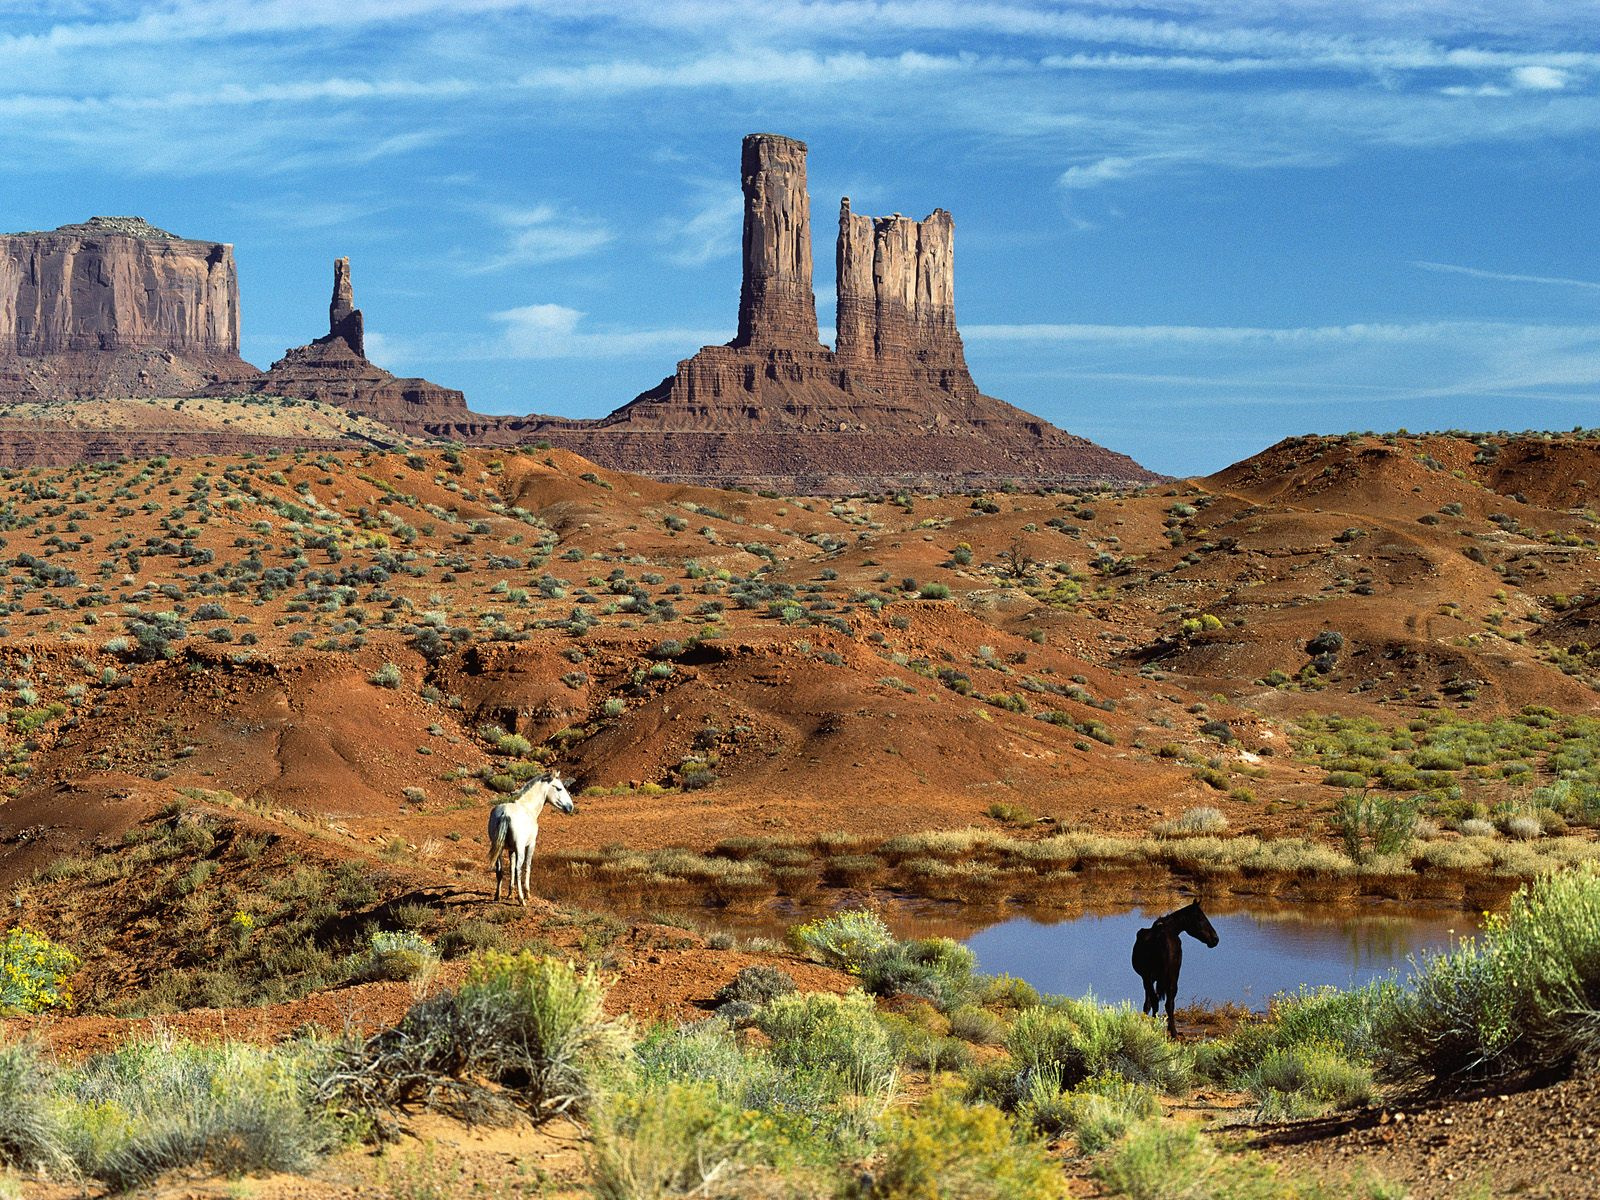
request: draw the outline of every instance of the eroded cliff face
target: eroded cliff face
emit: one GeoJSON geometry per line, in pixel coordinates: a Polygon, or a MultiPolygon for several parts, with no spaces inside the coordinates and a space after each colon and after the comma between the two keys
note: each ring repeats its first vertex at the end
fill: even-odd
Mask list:
{"type": "Polygon", "coordinates": [[[192,387],[211,379],[239,377],[255,370],[239,358],[239,307],[237,274],[231,245],[180,238],[133,217],[97,217],[52,231],[0,235],[0,399],[60,399],[102,395],[149,395],[174,385],[192,387]]]}

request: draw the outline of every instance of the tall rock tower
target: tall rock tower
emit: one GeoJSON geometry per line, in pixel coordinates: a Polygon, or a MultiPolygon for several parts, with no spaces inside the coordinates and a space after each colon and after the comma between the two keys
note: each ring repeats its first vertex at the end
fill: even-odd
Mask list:
{"type": "Polygon", "coordinates": [[[744,197],[743,266],[738,329],[732,347],[791,346],[808,349],[820,349],[812,273],[810,206],[806,177],[806,144],[777,134],[748,134],[742,141],[741,177],[744,197]]]}
{"type": "Polygon", "coordinates": [[[335,273],[333,293],[330,302],[330,331],[328,337],[342,339],[355,355],[364,357],[364,325],[362,313],[354,304],[349,258],[345,256],[335,260],[335,273]]]}
{"type": "Polygon", "coordinates": [[[920,222],[899,215],[876,217],[853,214],[848,196],[841,203],[837,256],[837,356],[840,364],[861,371],[886,370],[893,374],[908,372],[919,383],[956,396],[975,397],[978,393],[964,358],[964,348],[954,320],[953,218],[940,208],[920,222]]]}

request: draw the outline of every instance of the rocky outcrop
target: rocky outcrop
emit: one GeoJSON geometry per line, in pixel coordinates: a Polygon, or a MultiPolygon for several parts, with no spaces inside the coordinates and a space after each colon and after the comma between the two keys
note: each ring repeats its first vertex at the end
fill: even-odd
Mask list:
{"type": "Polygon", "coordinates": [[[24,428],[0,420],[0,464],[7,468],[65,466],[81,462],[111,462],[165,455],[192,457],[302,451],[342,451],[370,449],[372,444],[351,438],[296,437],[185,431],[97,431],[37,423],[24,428]]]}
{"type": "Polygon", "coordinates": [[[256,370],[239,357],[239,303],[237,274],[231,245],[180,238],[136,217],[98,217],[54,230],[0,235],[0,401],[73,399],[98,396],[170,394],[189,391],[208,381],[246,377],[256,370]]]}
{"type": "Polygon", "coordinates": [[[418,435],[471,417],[463,393],[417,378],[400,378],[368,361],[364,352],[364,318],[355,304],[348,257],[335,259],[333,289],[329,307],[329,332],[306,345],[291,349],[269,369],[241,382],[220,382],[198,390],[197,395],[265,394],[329,403],[381,421],[401,431],[418,435]]]}
{"type": "MultiPolygon", "coordinates": [[[[985,487],[1015,482],[1035,486],[1144,483],[1158,478],[1133,461],[979,392],[966,363],[954,310],[953,219],[942,208],[923,220],[854,214],[843,200],[837,248],[838,288],[837,348],[831,351],[817,340],[804,143],[772,134],[752,134],[743,144],[744,253],[738,333],[728,345],[704,348],[679,364],[673,375],[599,422],[529,417],[480,427],[467,436],[480,443],[544,439],[611,467],[672,481],[751,486],[789,492],[878,490],[889,486],[934,489],[985,487]]],[[[459,426],[429,432],[463,437],[459,426]]]]}

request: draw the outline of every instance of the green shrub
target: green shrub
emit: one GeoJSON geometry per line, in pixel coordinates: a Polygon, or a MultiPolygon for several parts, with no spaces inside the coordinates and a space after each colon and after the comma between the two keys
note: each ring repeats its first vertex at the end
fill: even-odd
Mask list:
{"type": "Polygon", "coordinates": [[[368,952],[360,962],[355,973],[358,978],[371,981],[378,980],[408,981],[421,978],[438,965],[439,954],[432,942],[420,934],[408,930],[396,932],[384,931],[372,933],[368,952]]]}
{"type": "Polygon", "coordinates": [[[1041,1108],[1042,1089],[1068,1092],[1092,1077],[1113,1075],[1133,1083],[1176,1093],[1187,1087],[1193,1074],[1193,1060],[1188,1049],[1170,1042],[1159,1027],[1125,1005],[1103,1006],[1088,998],[1081,1000],[1058,999],[1019,1012],[1005,1041],[1012,1061],[975,1074],[969,1080],[968,1097],[988,1099],[1008,1109],[1028,1104],[1035,1110],[1041,1108]]]}
{"type": "Polygon", "coordinates": [[[67,1162],[57,1109],[49,1100],[55,1083],[55,1070],[33,1042],[0,1042],[0,1165],[26,1172],[55,1169],[67,1162]]]}
{"type": "Polygon", "coordinates": [[[381,1124],[396,1107],[417,1102],[468,1118],[496,1114],[505,1104],[484,1082],[504,1084],[535,1119],[583,1105],[592,1098],[594,1072],[619,1058],[630,1040],[626,1025],[603,1014],[605,989],[592,965],[580,972],[567,963],[522,951],[514,955],[492,952],[473,965],[460,991],[430,997],[413,1006],[399,1024],[357,1044],[343,1046],[318,1081],[319,1093],[381,1124]]]}
{"type": "Polygon", "coordinates": [[[890,948],[895,941],[887,925],[876,914],[858,910],[840,913],[789,929],[788,937],[798,949],[821,962],[858,975],[871,955],[890,948]]]}
{"type": "Polygon", "coordinates": [[[997,1045],[1003,1043],[1006,1032],[1005,1023],[993,1013],[975,1004],[966,1004],[956,1008],[949,1013],[949,1026],[951,1035],[971,1043],[982,1045],[997,1045]]]}
{"type": "Polygon", "coordinates": [[[1011,824],[1032,824],[1035,820],[1033,812],[1023,805],[1001,801],[996,801],[990,805],[987,811],[988,815],[1004,823],[1011,824]]]}
{"type": "Polygon", "coordinates": [[[974,1057],[969,1045],[959,1039],[941,1034],[898,1014],[889,1014],[880,1018],[888,1029],[898,1058],[907,1065],[931,1072],[964,1070],[973,1065],[974,1057]]]}
{"type": "MultiPolygon", "coordinates": [[[[1157,824],[1152,831],[1159,837],[1176,837],[1220,834],[1227,829],[1229,823],[1225,815],[1214,806],[1198,806],[1187,809],[1180,817],[1157,824]]],[[[1222,776],[1225,784],[1227,776],[1222,776]]]]}
{"type": "Polygon", "coordinates": [[[1571,1062],[1600,1052],[1600,866],[1591,861],[1536,880],[1515,894],[1507,913],[1490,917],[1480,938],[1466,940],[1452,951],[1427,958],[1411,989],[1400,995],[1377,1035],[1393,1072],[1401,1077],[1429,1077],[1439,1080],[1463,1076],[1498,1076],[1531,1066],[1571,1062]]]}
{"type": "Polygon", "coordinates": [[[768,965],[761,964],[742,968],[733,979],[713,993],[713,1001],[719,1005],[729,1003],[745,1003],[760,1006],[779,996],[795,991],[794,979],[785,972],[768,965]]]}
{"type": "Polygon", "coordinates": [[[302,1170],[335,1145],[341,1135],[328,1109],[314,1099],[308,1079],[316,1051],[304,1045],[269,1050],[235,1042],[200,1045],[157,1038],[129,1043],[116,1051],[95,1057],[62,1079],[62,1124],[67,1150],[80,1169],[123,1192],[165,1171],[201,1164],[221,1174],[302,1170]]]}
{"type": "Polygon", "coordinates": [[[1094,1170],[1094,1177],[1114,1195],[1125,1196],[1132,1200],[1186,1200],[1190,1197],[1231,1196],[1232,1192],[1212,1189],[1219,1168],[1217,1151],[1201,1140],[1193,1126],[1152,1121],[1134,1129],[1094,1170]]]}
{"type": "Polygon", "coordinates": [[[925,599],[941,600],[948,599],[950,595],[950,589],[946,584],[929,582],[922,584],[918,591],[919,597],[925,599]]]}
{"type": "Polygon", "coordinates": [[[376,686],[392,689],[398,688],[403,681],[403,674],[399,666],[391,662],[385,662],[381,667],[368,677],[368,681],[376,686]]]}
{"type": "Polygon", "coordinates": [[[35,1013],[54,1007],[67,1007],[71,1005],[70,977],[77,968],[78,960],[70,951],[29,928],[18,926],[8,931],[0,941],[0,1015],[10,1012],[35,1013]]]}
{"type": "Polygon", "coordinates": [[[1382,1052],[1378,1027],[1389,1020],[1400,990],[1392,979],[1382,979],[1348,991],[1324,988],[1275,997],[1269,1005],[1266,1021],[1244,1021],[1226,1038],[1203,1042],[1196,1050],[1196,1072],[1228,1088],[1248,1089],[1252,1071],[1276,1050],[1315,1046],[1334,1051],[1346,1061],[1359,1065],[1371,1064],[1382,1052]]]}
{"type": "Polygon", "coordinates": [[[976,956],[970,949],[949,938],[936,937],[896,943],[869,956],[861,968],[862,986],[875,995],[911,994],[928,999],[942,1010],[951,1008],[965,1000],[971,993],[976,956]]]}
{"type": "Polygon", "coordinates": [[[481,920],[468,920],[443,932],[438,938],[438,949],[445,958],[456,958],[471,953],[492,950],[502,951],[508,948],[507,934],[497,925],[481,920]]]}
{"type": "Polygon", "coordinates": [[[1074,1133],[1079,1151],[1086,1154],[1097,1153],[1117,1141],[1138,1122],[1160,1116],[1161,1106],[1155,1091],[1147,1086],[1132,1083],[1113,1075],[1092,1077],[1067,1095],[1067,1128],[1074,1133]]]}
{"type": "Polygon", "coordinates": [[[967,1200],[1054,1200],[1065,1195],[1065,1176],[1038,1141],[1019,1133],[1005,1114],[987,1105],[967,1106],[949,1092],[937,1092],[915,1110],[897,1113],[886,1123],[882,1164],[861,1194],[874,1200],[940,1200],[957,1197],[967,1200]]]}
{"type": "Polygon", "coordinates": [[[1348,792],[1340,800],[1331,819],[1334,832],[1341,838],[1347,856],[1359,863],[1369,856],[1399,853],[1410,845],[1418,814],[1418,803],[1414,800],[1363,792],[1348,792]]]}
{"type": "MultiPolygon", "coordinates": [[[[817,1071],[795,1070],[780,1063],[771,1053],[742,1051],[729,1022],[715,1019],[686,1026],[654,1029],[635,1049],[632,1072],[609,1090],[637,1094],[662,1091],[667,1085],[687,1083],[710,1087],[717,1100],[743,1112],[761,1112],[775,1124],[782,1141],[768,1148],[769,1154],[797,1155],[810,1162],[825,1163],[862,1155],[875,1135],[872,1104],[864,1105],[848,1090],[838,1072],[828,1069],[817,1071]]],[[[775,1127],[763,1124],[763,1134],[775,1127]]]]}
{"type": "Polygon", "coordinates": [[[1040,995],[1035,987],[1025,980],[1004,974],[986,978],[982,984],[981,1003],[988,1007],[997,1007],[1018,1011],[1040,1004],[1040,995]]]}
{"type": "Polygon", "coordinates": [[[1328,773],[1322,781],[1324,785],[1347,788],[1360,788],[1366,786],[1367,778],[1364,774],[1343,770],[1336,770],[1328,773]]]}
{"type": "Polygon", "coordinates": [[[1247,1089],[1256,1100],[1262,1116],[1271,1119],[1320,1115],[1332,1109],[1358,1108],[1371,1102],[1373,1094],[1372,1072],[1367,1066],[1349,1061],[1335,1047],[1314,1043],[1274,1048],[1246,1076],[1247,1089]]]}
{"type": "Polygon", "coordinates": [[[834,1073],[851,1092],[866,1096],[885,1096],[895,1085],[898,1059],[888,1031],[878,1018],[873,1001],[863,992],[853,991],[842,996],[829,993],[793,993],[775,998],[761,1009],[755,1017],[757,1026],[772,1039],[772,1055],[779,1064],[796,1071],[834,1073]]]}
{"type": "Polygon", "coordinates": [[[755,1173],[778,1155],[775,1149],[784,1143],[783,1131],[770,1115],[746,1110],[719,1096],[715,1087],[705,1083],[670,1082],[634,1092],[609,1093],[595,1111],[592,1122],[591,1189],[597,1200],[666,1200],[673,1197],[742,1195],[740,1178],[755,1173]]]}

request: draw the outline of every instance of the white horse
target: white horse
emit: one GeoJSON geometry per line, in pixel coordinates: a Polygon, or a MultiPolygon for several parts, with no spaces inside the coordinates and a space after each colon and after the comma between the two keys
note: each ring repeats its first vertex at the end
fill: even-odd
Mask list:
{"type": "Polygon", "coordinates": [[[538,831],[538,817],[547,801],[564,813],[571,814],[576,809],[565,782],[553,775],[547,779],[534,779],[513,795],[509,801],[495,805],[489,814],[488,827],[491,861],[494,867],[496,882],[495,902],[499,900],[503,874],[502,857],[508,858],[511,883],[507,894],[513,894],[524,907],[530,884],[531,862],[538,831]]]}

